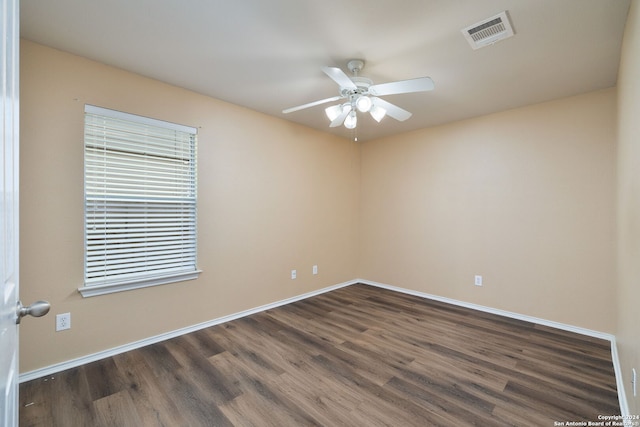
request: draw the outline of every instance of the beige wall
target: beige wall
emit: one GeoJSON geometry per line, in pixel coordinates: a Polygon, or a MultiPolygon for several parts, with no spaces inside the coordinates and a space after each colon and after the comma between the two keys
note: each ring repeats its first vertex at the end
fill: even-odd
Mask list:
{"type": "Polygon", "coordinates": [[[418,291],[609,333],[615,332],[615,118],[616,97],[615,88],[508,111],[362,144],[360,277],[418,291]],[[483,275],[484,287],[474,287],[474,275],[483,275]]]}
{"type": "Polygon", "coordinates": [[[640,84],[638,80],[640,73],[640,1],[634,0],[630,9],[624,37],[618,83],[618,245],[618,328],[616,333],[622,371],[622,376],[631,414],[640,414],[640,397],[634,397],[630,385],[631,371],[634,367],[640,376],[640,310],[638,306],[640,302],[640,84]]]}
{"type": "Polygon", "coordinates": [[[347,281],[356,277],[359,158],[358,146],[331,136],[162,83],[25,41],[21,46],[21,300],[48,299],[53,307],[47,318],[26,320],[21,326],[21,372],[25,372],[347,281]],[[204,271],[198,280],[84,299],[76,291],[83,281],[83,108],[86,103],[199,127],[199,267],[204,271]],[[71,312],[72,330],[55,333],[55,313],[71,312]],[[298,279],[290,280],[290,269],[298,269],[298,279]],[[311,276],[312,264],[319,265],[319,275],[311,276]]]}

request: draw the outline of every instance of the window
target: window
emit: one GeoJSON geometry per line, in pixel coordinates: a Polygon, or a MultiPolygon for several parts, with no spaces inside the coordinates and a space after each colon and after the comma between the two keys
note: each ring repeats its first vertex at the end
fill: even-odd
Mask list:
{"type": "Polygon", "coordinates": [[[79,290],[85,297],[197,278],[200,272],[196,266],[196,146],[197,132],[194,128],[88,105],[85,108],[84,156],[85,184],[85,283],[79,290]]]}

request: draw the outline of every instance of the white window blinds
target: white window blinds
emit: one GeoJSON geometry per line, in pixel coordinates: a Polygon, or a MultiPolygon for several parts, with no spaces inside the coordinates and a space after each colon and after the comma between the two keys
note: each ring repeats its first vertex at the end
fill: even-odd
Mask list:
{"type": "Polygon", "coordinates": [[[109,288],[105,293],[189,279],[198,273],[196,265],[196,129],[88,105],[85,109],[85,284],[80,291],[90,297],[96,288],[109,288]]]}

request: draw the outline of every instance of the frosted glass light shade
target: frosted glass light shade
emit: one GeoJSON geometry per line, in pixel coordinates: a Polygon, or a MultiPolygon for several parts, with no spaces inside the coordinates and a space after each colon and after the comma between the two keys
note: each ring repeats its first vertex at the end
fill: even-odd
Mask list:
{"type": "Polygon", "coordinates": [[[361,96],[357,99],[356,104],[356,106],[358,110],[364,113],[368,112],[372,107],[372,99],[367,96],[361,96]]]}
{"type": "Polygon", "coordinates": [[[371,116],[379,123],[386,114],[386,110],[383,108],[376,105],[375,105],[371,108],[370,112],[371,116]]]}
{"type": "Polygon", "coordinates": [[[353,129],[356,127],[357,123],[357,116],[355,111],[351,111],[347,117],[345,118],[344,125],[347,129],[353,129]]]}
{"type": "Polygon", "coordinates": [[[331,106],[325,109],[325,112],[330,121],[332,121],[336,119],[342,112],[342,105],[338,104],[338,105],[331,106]]]}

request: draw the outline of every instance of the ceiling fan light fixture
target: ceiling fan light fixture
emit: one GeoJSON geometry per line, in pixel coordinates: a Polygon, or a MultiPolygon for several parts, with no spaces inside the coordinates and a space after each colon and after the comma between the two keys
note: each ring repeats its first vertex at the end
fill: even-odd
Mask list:
{"type": "Polygon", "coordinates": [[[370,113],[373,118],[378,122],[379,122],[384,118],[386,114],[386,110],[383,108],[379,106],[375,105],[373,105],[370,110],[370,113]]]}
{"type": "Polygon", "coordinates": [[[339,95],[311,102],[282,110],[283,115],[323,104],[333,103],[334,101],[345,100],[341,105],[335,105],[325,108],[325,113],[330,121],[329,128],[335,128],[343,125],[348,129],[352,130],[357,127],[357,112],[370,113],[374,120],[380,122],[386,115],[401,122],[410,118],[413,114],[379,97],[383,96],[430,91],[434,89],[434,84],[430,77],[422,77],[379,84],[374,85],[372,79],[358,76],[364,65],[364,60],[352,60],[347,64],[349,69],[355,76],[350,77],[337,67],[323,67],[322,71],[339,86],[339,95]]]}
{"type": "Polygon", "coordinates": [[[356,111],[352,110],[346,117],[344,122],[344,126],[348,129],[353,129],[356,127],[357,123],[357,118],[356,111]]]}
{"type": "Polygon", "coordinates": [[[341,114],[343,110],[343,106],[340,104],[332,106],[331,106],[325,109],[326,116],[328,117],[330,121],[334,120],[341,114]]]}
{"type": "Polygon", "coordinates": [[[358,97],[356,101],[356,106],[358,110],[364,113],[365,113],[371,110],[372,106],[372,102],[371,98],[365,95],[363,95],[358,97]]]}

